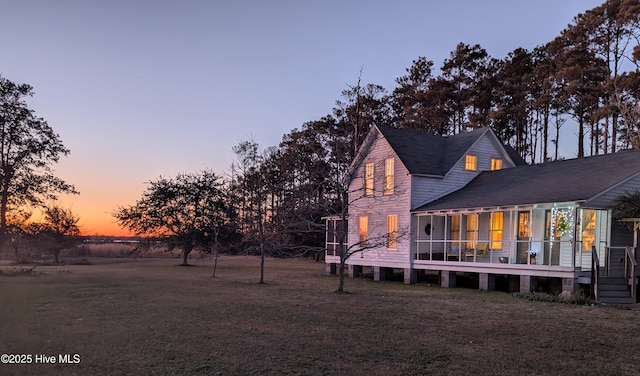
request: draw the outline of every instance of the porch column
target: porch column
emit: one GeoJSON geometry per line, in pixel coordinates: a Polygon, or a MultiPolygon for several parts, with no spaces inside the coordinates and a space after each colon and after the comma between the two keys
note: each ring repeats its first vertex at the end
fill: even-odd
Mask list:
{"type": "Polygon", "coordinates": [[[444,270],[440,272],[441,287],[448,288],[455,288],[456,286],[456,272],[454,271],[444,271],[444,270]]]}
{"type": "Polygon", "coordinates": [[[413,284],[417,282],[417,270],[410,268],[405,268],[404,271],[404,283],[407,284],[413,284]]]}
{"type": "Polygon", "coordinates": [[[387,268],[383,267],[374,267],[374,281],[383,281],[387,279],[387,275],[388,271],[387,268]]]}
{"type": "Polygon", "coordinates": [[[335,275],[336,273],[336,264],[334,263],[327,263],[326,266],[326,274],[329,275],[335,275]]]}
{"type": "Polygon", "coordinates": [[[493,274],[485,273],[479,273],[479,290],[490,291],[494,291],[495,289],[495,277],[493,274]]]}
{"type": "Polygon", "coordinates": [[[358,265],[353,265],[349,264],[348,267],[348,273],[349,277],[356,278],[360,276],[362,272],[363,268],[362,266],[358,265]]]}

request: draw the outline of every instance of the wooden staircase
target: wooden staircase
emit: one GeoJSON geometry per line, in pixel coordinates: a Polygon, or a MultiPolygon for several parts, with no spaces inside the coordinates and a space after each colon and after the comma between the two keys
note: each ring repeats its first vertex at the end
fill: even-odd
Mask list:
{"type": "Polygon", "coordinates": [[[599,284],[599,292],[598,301],[602,303],[611,304],[630,304],[635,303],[633,297],[632,299],[627,279],[623,277],[600,277],[599,284]]]}
{"type": "Polygon", "coordinates": [[[625,248],[612,248],[608,249],[609,253],[607,259],[607,264],[605,270],[600,270],[606,272],[598,277],[598,301],[602,303],[611,304],[631,304],[635,303],[635,299],[633,295],[632,288],[626,267],[629,260],[624,260],[627,256],[625,248]]]}

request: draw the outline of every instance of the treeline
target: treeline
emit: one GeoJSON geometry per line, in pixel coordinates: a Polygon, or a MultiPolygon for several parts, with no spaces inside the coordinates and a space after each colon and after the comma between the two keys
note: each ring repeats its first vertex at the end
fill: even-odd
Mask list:
{"type": "Polygon", "coordinates": [[[331,113],[317,120],[310,121],[286,134],[278,146],[262,150],[254,141],[246,141],[235,147],[237,162],[232,165],[229,186],[238,221],[237,227],[244,245],[250,245],[261,237],[272,252],[285,254],[306,252],[323,246],[324,236],[321,217],[341,212],[347,170],[371,125],[377,124],[424,131],[442,135],[450,135],[487,126],[491,127],[503,142],[513,147],[529,163],[538,163],[561,158],[558,145],[575,144],[576,157],[609,153],[631,148],[640,148],[640,72],[637,67],[640,57],[640,2],[633,0],[611,0],[578,16],[553,40],[532,50],[517,48],[502,59],[493,58],[479,45],[458,44],[436,73],[434,61],[419,56],[406,71],[406,75],[396,79],[397,86],[390,92],[380,85],[357,82],[343,91],[331,113]],[[560,128],[572,127],[573,139],[560,139],[560,128]]]}
{"type": "MultiPolygon", "coordinates": [[[[579,15],[553,40],[532,50],[517,48],[502,59],[493,58],[479,45],[458,44],[435,72],[435,63],[425,57],[417,57],[391,91],[379,85],[358,81],[344,90],[330,113],[320,119],[309,121],[284,136],[278,146],[264,149],[251,139],[232,148],[237,156],[226,179],[210,170],[151,181],[147,190],[134,206],[117,208],[114,215],[120,225],[149,240],[149,246],[164,242],[170,248],[181,248],[185,265],[190,251],[270,254],[276,256],[321,254],[324,243],[323,216],[344,215],[348,209],[349,168],[373,123],[442,135],[450,135],[490,126],[503,143],[510,145],[529,163],[539,163],[560,158],[559,145],[575,144],[577,157],[615,152],[640,146],[640,3],[636,0],[609,0],[600,6],[579,15]],[[571,127],[574,139],[560,139],[561,127],[571,127]]],[[[78,234],[78,218],[72,211],[59,208],[56,203],[58,193],[77,194],[74,186],[54,176],[50,166],[69,153],[51,127],[28,107],[25,99],[33,95],[32,87],[26,84],[16,84],[0,75],[0,249],[11,248],[17,257],[25,250],[41,248],[38,244],[56,244],[50,250],[57,262],[60,251],[78,234]],[[44,209],[43,223],[30,223],[30,213],[23,211],[28,206],[44,209]]]]}

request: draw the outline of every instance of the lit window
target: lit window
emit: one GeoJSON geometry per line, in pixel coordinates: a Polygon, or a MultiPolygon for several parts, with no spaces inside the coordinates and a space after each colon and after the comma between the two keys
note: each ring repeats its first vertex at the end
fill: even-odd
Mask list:
{"type": "Polygon", "coordinates": [[[397,249],[397,215],[387,215],[387,248],[395,250],[397,249]]]}
{"type": "Polygon", "coordinates": [[[491,224],[490,228],[491,244],[491,249],[502,249],[503,224],[503,212],[492,212],[491,215],[491,224]]]}
{"type": "Polygon", "coordinates": [[[366,242],[368,238],[368,217],[366,216],[360,216],[359,219],[359,228],[358,226],[359,240],[361,242],[366,242]]]}
{"type": "Polygon", "coordinates": [[[582,251],[591,251],[592,247],[595,243],[596,223],[596,211],[594,210],[586,209],[582,211],[582,221],[581,219],[582,231],[581,235],[582,237],[582,251]]]}
{"type": "Polygon", "coordinates": [[[452,241],[459,241],[460,239],[460,227],[461,217],[460,215],[456,215],[451,217],[450,232],[450,236],[452,241]]]}
{"type": "Polygon", "coordinates": [[[369,196],[373,195],[374,189],[374,163],[370,162],[372,163],[366,163],[365,168],[365,195],[369,196]]]}
{"type": "Polygon", "coordinates": [[[478,216],[475,214],[470,214],[468,215],[464,215],[466,224],[465,228],[466,230],[466,239],[467,241],[466,246],[468,249],[475,248],[478,237],[478,216]]]}
{"type": "Polygon", "coordinates": [[[469,171],[476,171],[477,169],[477,156],[468,154],[467,156],[466,154],[465,165],[465,169],[469,171]]]}
{"type": "Polygon", "coordinates": [[[502,160],[499,158],[492,158],[491,161],[491,170],[501,170],[502,168],[502,160]]]}
{"type": "Polygon", "coordinates": [[[530,212],[519,212],[518,215],[518,238],[527,238],[531,237],[530,212]]]}
{"type": "Polygon", "coordinates": [[[385,181],[384,194],[393,194],[394,190],[394,160],[393,158],[389,158],[385,160],[385,181]]]}

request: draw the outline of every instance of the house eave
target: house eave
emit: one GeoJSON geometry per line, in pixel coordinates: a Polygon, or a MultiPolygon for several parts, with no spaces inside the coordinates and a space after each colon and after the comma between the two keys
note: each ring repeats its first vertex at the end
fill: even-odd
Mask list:
{"type": "Polygon", "coordinates": [[[411,176],[419,177],[434,178],[439,178],[441,179],[445,177],[444,175],[440,175],[424,174],[414,173],[410,173],[411,176]]]}
{"type": "Polygon", "coordinates": [[[572,201],[545,203],[529,203],[515,204],[495,205],[490,205],[475,207],[445,208],[440,209],[422,210],[412,209],[411,213],[415,215],[443,214],[454,213],[458,214],[478,212],[484,212],[528,210],[547,208],[572,206],[579,207],[586,201],[584,200],[579,200],[577,201],[572,201]]]}

